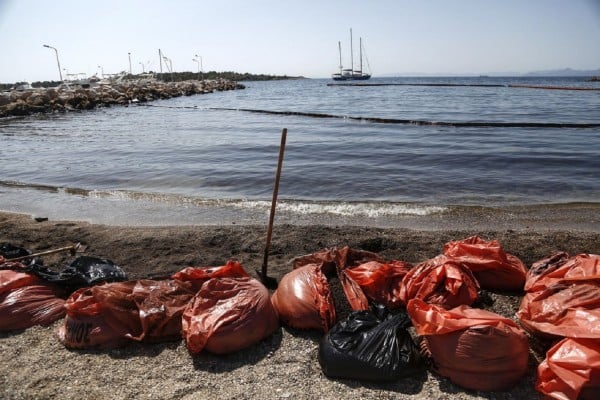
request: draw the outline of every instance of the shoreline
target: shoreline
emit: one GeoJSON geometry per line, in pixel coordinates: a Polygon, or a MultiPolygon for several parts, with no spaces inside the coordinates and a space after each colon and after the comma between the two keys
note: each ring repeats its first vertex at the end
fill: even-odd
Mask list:
{"type": "MultiPolygon", "coordinates": [[[[331,226],[367,226],[381,228],[400,228],[432,231],[439,230],[514,230],[565,231],[598,232],[600,224],[600,203],[582,202],[517,205],[459,205],[440,206],[412,203],[376,202],[345,202],[293,200],[283,198],[278,200],[275,218],[275,225],[288,224],[302,226],[317,224],[331,226]]],[[[214,200],[172,195],[158,196],[151,194],[106,194],[84,191],[75,193],[63,190],[50,190],[43,188],[16,188],[0,185],[0,212],[20,213],[53,220],[72,220],[118,227],[134,226],[139,227],[234,225],[263,225],[267,223],[271,202],[264,200],[214,200]]]]}
{"type": "MultiPolygon", "coordinates": [[[[159,399],[248,398],[278,399],[285,398],[358,399],[369,398],[392,399],[417,399],[444,398],[457,400],[484,399],[541,398],[534,389],[536,367],[547,348],[531,341],[529,373],[511,390],[504,392],[475,392],[463,389],[431,372],[385,384],[329,379],[322,374],[317,357],[320,333],[283,327],[270,337],[249,348],[227,356],[204,354],[194,357],[189,355],[182,341],[153,344],[135,343],[123,348],[108,350],[67,350],[58,341],[55,333],[60,321],[48,327],[35,327],[21,331],[0,333],[0,397],[15,399],[42,398],[155,398],[159,399]]],[[[228,259],[238,259],[252,277],[262,264],[267,224],[243,225],[121,227],[61,220],[36,221],[30,215],[0,212],[0,242],[10,242],[38,252],[80,242],[87,248],[85,254],[108,258],[123,268],[131,280],[169,275],[188,266],[223,265],[228,259]]],[[[347,246],[376,252],[385,258],[417,263],[439,254],[446,242],[477,234],[483,238],[499,240],[506,251],[520,258],[526,266],[557,251],[600,253],[600,231],[586,232],[567,230],[525,230],[503,229],[484,219],[487,230],[465,225],[459,230],[442,229],[428,230],[343,225],[329,226],[321,224],[305,225],[276,224],[273,231],[268,274],[278,280],[291,269],[290,260],[325,248],[347,246]]],[[[518,294],[491,293],[494,300],[492,310],[513,319],[520,302],[518,294]]],[[[44,265],[57,269],[71,259],[68,254],[44,256],[44,265]]],[[[336,309],[347,310],[339,297],[334,296],[336,309]]]]}

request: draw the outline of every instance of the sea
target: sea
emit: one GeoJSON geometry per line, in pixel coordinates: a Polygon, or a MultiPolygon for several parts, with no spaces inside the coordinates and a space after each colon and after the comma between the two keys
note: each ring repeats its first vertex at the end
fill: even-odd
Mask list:
{"type": "Polygon", "coordinates": [[[600,204],[600,90],[542,89],[536,86],[600,89],[600,84],[580,77],[481,77],[431,77],[373,78],[364,85],[334,85],[331,79],[306,79],[244,83],[245,89],[219,92],[77,112],[0,119],[0,210],[59,220],[79,220],[112,225],[176,225],[265,224],[276,199],[275,223],[315,223],[395,226],[404,219],[432,218],[459,210],[509,210],[513,207],[559,207],[571,204],[600,204]],[[280,152],[283,156],[277,191],[275,187],[280,152]],[[284,147],[281,140],[284,128],[287,132],[284,147]]]}

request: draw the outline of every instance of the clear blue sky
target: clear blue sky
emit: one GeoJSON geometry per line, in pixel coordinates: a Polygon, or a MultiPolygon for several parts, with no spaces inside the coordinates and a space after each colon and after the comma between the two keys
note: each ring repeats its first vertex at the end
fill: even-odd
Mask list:
{"type": "MultiPolygon", "coordinates": [[[[188,1],[136,0],[73,1],[59,0],[0,0],[0,82],[58,80],[58,70],[54,51],[41,46],[46,44],[57,48],[63,73],[84,73],[90,76],[101,71],[112,73],[129,70],[129,52],[134,73],[142,72],[142,62],[147,70],[159,70],[158,48],[171,60],[174,71],[197,71],[194,54],[202,55],[203,70],[208,70],[329,77],[338,67],[338,39],[347,51],[349,44],[349,28],[353,28],[356,50],[359,36],[363,38],[373,76],[399,73],[450,74],[520,73],[558,68],[591,69],[600,68],[600,0],[343,0],[308,0],[296,1],[274,0],[192,0],[188,1]]],[[[346,54],[344,64],[350,64],[346,54]]]]}

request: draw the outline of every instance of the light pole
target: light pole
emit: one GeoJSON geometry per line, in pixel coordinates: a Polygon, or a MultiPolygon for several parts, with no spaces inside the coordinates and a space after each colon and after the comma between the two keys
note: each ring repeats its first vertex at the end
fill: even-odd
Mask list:
{"type": "Polygon", "coordinates": [[[163,58],[165,62],[166,67],[167,66],[169,71],[171,75],[171,79],[172,83],[174,81],[173,77],[172,60],[167,57],[163,55],[163,58]]]}
{"type": "Polygon", "coordinates": [[[141,62],[138,63],[141,65],[142,69],[142,73],[145,74],[145,67],[143,63],[141,62]]]}
{"type": "Polygon", "coordinates": [[[131,59],[131,54],[132,53],[128,52],[129,62],[129,74],[132,75],[131,59]]]}
{"type": "Polygon", "coordinates": [[[198,71],[198,79],[200,79],[200,61],[196,58],[191,59],[197,63],[198,71]]]}
{"type": "Polygon", "coordinates": [[[163,69],[162,66],[163,57],[162,54],[161,49],[158,49],[159,55],[160,72],[162,78],[163,69]]]}
{"type": "Polygon", "coordinates": [[[62,74],[62,73],[59,60],[58,53],[57,49],[53,47],[46,44],[44,44],[43,47],[49,48],[54,50],[56,54],[56,56],[58,67],[60,79],[61,83],[63,81],[62,74]]]}
{"type": "Polygon", "coordinates": [[[98,66],[99,69],[100,67],[101,71],[102,79],[104,79],[104,73],[103,68],[102,66],[98,66]]]}
{"type": "Polygon", "coordinates": [[[201,80],[203,80],[203,74],[202,61],[202,57],[196,54],[195,57],[200,59],[199,64],[200,66],[199,69],[201,77],[201,80]]]}

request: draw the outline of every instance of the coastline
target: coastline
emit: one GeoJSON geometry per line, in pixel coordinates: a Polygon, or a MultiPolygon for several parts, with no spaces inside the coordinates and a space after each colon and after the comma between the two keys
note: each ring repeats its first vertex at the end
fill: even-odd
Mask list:
{"type": "MultiPolygon", "coordinates": [[[[315,201],[280,198],[277,203],[275,224],[346,226],[367,226],[381,228],[399,228],[431,231],[442,230],[502,230],[565,231],[598,232],[600,224],[600,203],[584,202],[507,205],[432,205],[416,203],[315,201]]],[[[270,209],[270,201],[222,199],[206,199],[166,194],[118,191],[107,192],[76,189],[64,189],[47,186],[22,186],[0,182],[0,212],[21,213],[52,220],[72,220],[104,225],[124,227],[239,225],[266,225],[270,209]]]]}
{"type": "MultiPolygon", "coordinates": [[[[34,327],[23,331],[0,333],[0,380],[2,397],[13,399],[38,398],[163,398],[168,399],[232,398],[411,399],[446,398],[450,399],[515,398],[541,398],[534,389],[536,368],[546,344],[532,343],[529,373],[510,391],[489,393],[468,391],[431,372],[389,384],[380,384],[328,379],[322,374],[317,358],[319,332],[304,332],[284,327],[269,338],[243,351],[226,356],[204,354],[191,358],[182,341],[156,344],[134,344],[115,350],[66,350],[55,337],[58,322],[49,327],[34,327]]],[[[266,235],[266,222],[245,225],[233,224],[162,226],[113,226],[61,220],[35,221],[31,215],[0,212],[0,242],[10,242],[39,252],[79,242],[86,246],[86,254],[109,258],[122,267],[131,279],[164,276],[189,266],[222,265],[229,259],[238,259],[251,275],[261,266],[266,235]]],[[[508,253],[516,255],[529,267],[531,263],[558,251],[600,253],[600,231],[569,229],[568,213],[556,209],[541,212],[529,226],[507,228],[483,212],[460,219],[461,224],[430,229],[384,228],[357,225],[291,224],[275,224],[269,260],[269,275],[278,279],[291,270],[290,262],[292,258],[334,246],[347,246],[373,251],[388,259],[396,259],[416,263],[439,254],[447,241],[459,239],[475,234],[487,239],[498,239],[508,253]],[[556,217],[553,224],[543,229],[544,215],[556,217]]],[[[521,298],[514,294],[493,293],[493,310],[512,319],[521,298]]],[[[43,258],[47,266],[59,268],[67,261],[69,255],[57,254],[43,258]]],[[[596,209],[582,206],[581,217],[597,215],[596,209]]],[[[524,222],[528,218],[526,213],[517,216],[524,222]]],[[[344,306],[337,300],[335,308],[344,306]]]]}

